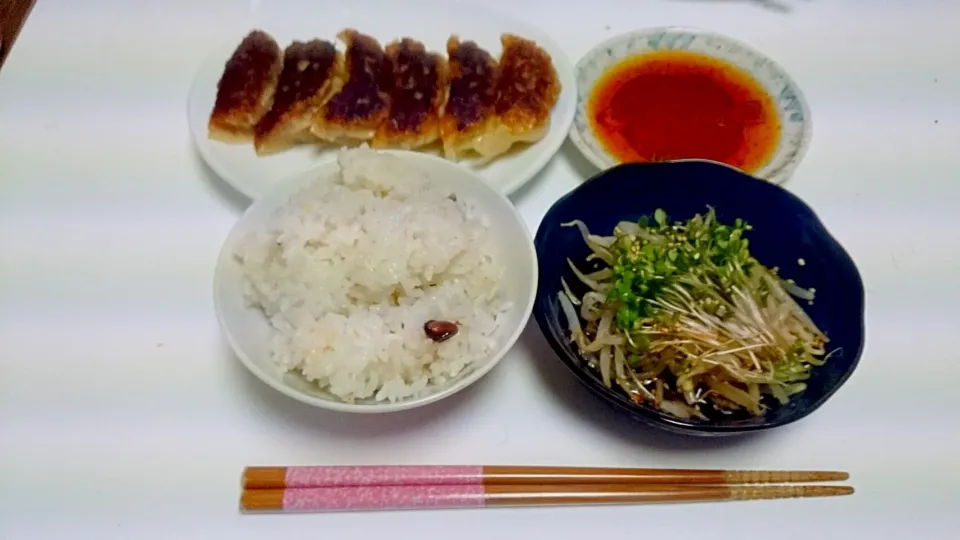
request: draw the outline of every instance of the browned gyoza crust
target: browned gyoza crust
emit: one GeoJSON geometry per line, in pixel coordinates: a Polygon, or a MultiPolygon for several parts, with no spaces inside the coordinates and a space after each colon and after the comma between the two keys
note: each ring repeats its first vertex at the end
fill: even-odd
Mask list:
{"type": "Polygon", "coordinates": [[[474,146],[474,150],[486,158],[493,158],[506,152],[517,143],[533,143],[543,138],[549,131],[551,112],[560,94],[560,84],[550,55],[534,42],[511,34],[504,34],[501,38],[503,49],[499,64],[500,72],[497,87],[497,98],[494,108],[495,124],[474,146]]]}
{"type": "Polygon", "coordinates": [[[532,41],[510,34],[504,34],[502,38],[503,52],[500,59],[500,79],[498,83],[498,94],[495,110],[503,126],[514,133],[536,130],[549,122],[551,111],[557,101],[560,91],[560,86],[555,68],[548,53],[532,41]]]}
{"type": "Polygon", "coordinates": [[[445,96],[446,80],[446,61],[441,55],[428,52],[423,44],[408,37],[387,46],[386,50],[390,79],[390,110],[387,120],[381,124],[371,145],[378,148],[391,147],[409,149],[419,148],[437,140],[439,136],[439,119],[445,96]]]}
{"type": "Polygon", "coordinates": [[[389,106],[387,62],[383,49],[375,39],[348,28],[337,35],[346,44],[344,85],[326,104],[314,123],[312,130],[317,137],[332,142],[369,141],[389,113],[389,106]]]}
{"type": "Polygon", "coordinates": [[[422,43],[410,37],[391,42],[385,50],[375,38],[347,28],[337,35],[346,45],[346,54],[339,54],[333,44],[319,39],[291,44],[282,54],[272,37],[259,29],[250,33],[236,49],[224,69],[209,122],[210,138],[228,141],[253,140],[257,154],[272,153],[315,137],[338,145],[370,141],[375,148],[419,149],[440,139],[446,156],[454,160],[471,153],[487,159],[506,153],[517,143],[535,143],[549,132],[551,114],[562,89],[551,56],[535,42],[512,34],[501,35],[502,53],[499,61],[473,41],[462,41],[455,34],[449,38],[446,47],[449,58],[428,51],[422,43]]]}
{"type": "Polygon", "coordinates": [[[445,152],[448,158],[455,159],[464,152],[473,149],[474,145],[492,125],[495,119],[495,106],[497,94],[498,64],[490,54],[471,41],[461,42],[457,36],[451,36],[447,43],[449,79],[448,95],[440,125],[441,136],[445,152]]]}
{"type": "Polygon", "coordinates": [[[219,83],[215,102],[208,124],[209,136],[214,139],[231,142],[249,141],[254,133],[254,127],[272,105],[277,82],[283,63],[282,53],[276,41],[268,34],[260,30],[254,30],[245,37],[227,62],[219,83]]]}
{"type": "Polygon", "coordinates": [[[308,136],[314,117],[333,92],[341,58],[334,45],[327,41],[317,39],[307,42],[294,41],[284,52],[284,66],[280,75],[272,108],[262,118],[255,128],[255,147],[258,154],[273,153],[302,141],[308,136]]]}

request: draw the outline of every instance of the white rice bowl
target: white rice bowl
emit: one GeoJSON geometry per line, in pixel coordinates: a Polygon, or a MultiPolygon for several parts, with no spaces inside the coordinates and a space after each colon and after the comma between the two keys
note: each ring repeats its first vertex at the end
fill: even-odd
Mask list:
{"type": "MultiPolygon", "coordinates": [[[[313,182],[294,192],[258,226],[244,232],[230,248],[232,261],[239,267],[239,286],[247,309],[259,311],[272,328],[269,346],[270,361],[280,373],[294,374],[336,400],[348,404],[389,404],[421,398],[475,370],[514,342],[521,328],[512,328],[506,341],[501,326],[527,322],[536,285],[535,258],[520,265],[531,278],[525,292],[505,285],[505,268],[500,235],[470,196],[463,196],[411,164],[409,158],[360,148],[341,152],[338,160],[340,171],[327,181],[313,182]],[[437,343],[426,335],[423,325],[430,320],[454,321],[459,329],[451,339],[437,343]],[[524,305],[515,306],[518,291],[524,305]]],[[[230,336],[229,323],[220,318],[230,336]]]]}

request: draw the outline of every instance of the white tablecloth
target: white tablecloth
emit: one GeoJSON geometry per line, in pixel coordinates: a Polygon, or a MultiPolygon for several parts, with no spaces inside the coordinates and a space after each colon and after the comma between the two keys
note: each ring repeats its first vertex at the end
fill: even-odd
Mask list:
{"type": "MultiPolygon", "coordinates": [[[[643,429],[614,414],[577,385],[532,324],[502,365],[472,389],[433,407],[396,415],[363,417],[328,414],[291,401],[250,377],[230,354],[218,331],[211,303],[212,270],[222,240],[246,203],[209,172],[193,153],[185,119],[185,100],[191,79],[209,49],[244,32],[273,1],[212,0],[151,2],[45,0],[38,3],[0,75],[0,539],[109,539],[378,538],[459,539],[547,537],[777,538],[781,540],[819,538],[948,539],[960,535],[960,424],[956,413],[960,364],[960,160],[960,1],[782,0],[793,10],[782,14],[747,1],[484,0],[537,24],[559,41],[574,61],[601,39],[635,28],[673,24],[709,28],[747,41],[783,63],[810,100],[815,125],[812,148],[788,187],[807,200],[858,262],[868,296],[868,343],[859,369],[843,390],[813,416],[795,425],[749,439],[690,440],[643,429]],[[239,472],[247,464],[489,463],[704,467],[837,468],[851,470],[858,493],[848,498],[688,506],[528,509],[288,516],[239,516],[237,509],[239,472]]],[[[591,173],[585,162],[568,146],[515,201],[533,231],[551,203],[591,173]]],[[[305,0],[322,14],[323,0],[305,0]]],[[[417,9],[411,0],[396,9],[417,9]]]]}

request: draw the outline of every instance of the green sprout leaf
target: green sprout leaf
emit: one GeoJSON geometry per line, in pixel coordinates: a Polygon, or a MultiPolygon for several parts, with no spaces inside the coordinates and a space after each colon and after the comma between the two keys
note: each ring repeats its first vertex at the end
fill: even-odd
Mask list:
{"type": "Polygon", "coordinates": [[[665,227],[667,223],[667,216],[666,212],[662,209],[658,208],[654,213],[654,221],[662,227],[665,227]]]}

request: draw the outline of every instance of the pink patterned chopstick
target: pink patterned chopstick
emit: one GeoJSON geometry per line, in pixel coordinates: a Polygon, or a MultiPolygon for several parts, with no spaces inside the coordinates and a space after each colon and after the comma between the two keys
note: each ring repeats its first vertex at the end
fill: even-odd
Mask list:
{"type": "Polygon", "coordinates": [[[285,513],[394,510],[454,508],[473,508],[499,506],[529,506],[690,502],[695,502],[837,496],[853,494],[853,488],[848,486],[798,485],[759,486],[751,485],[662,485],[624,484],[586,485],[567,484],[563,485],[458,485],[380,486],[270,489],[248,489],[243,491],[240,503],[242,511],[250,513],[271,512],[285,513]]]}
{"type": "Polygon", "coordinates": [[[547,484],[655,484],[750,484],[842,481],[850,478],[848,473],[836,471],[739,471],[682,469],[661,469],[537,466],[313,466],[291,467],[247,467],[243,474],[243,488],[248,489],[269,489],[372,486],[522,485],[547,484]]]}
{"type": "Polygon", "coordinates": [[[465,484],[482,485],[484,474],[483,467],[479,466],[301,466],[299,467],[247,467],[243,474],[243,487],[247,489],[266,489],[361,486],[458,485],[465,484]]]}

